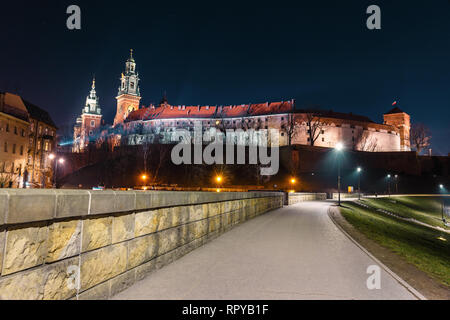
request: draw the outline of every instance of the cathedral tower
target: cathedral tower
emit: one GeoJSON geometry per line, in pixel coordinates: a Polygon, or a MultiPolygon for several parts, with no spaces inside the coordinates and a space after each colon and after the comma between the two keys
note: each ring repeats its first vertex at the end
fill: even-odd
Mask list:
{"type": "Polygon", "coordinates": [[[85,106],[83,107],[81,116],[77,119],[76,124],[74,128],[74,139],[73,152],[81,152],[84,150],[91,140],[95,142],[96,134],[99,130],[101,125],[101,121],[102,117],[101,110],[99,103],[99,99],[96,94],[95,85],[95,79],[94,77],[92,84],[91,90],[88,96],[87,95],[85,106]]]}
{"type": "Polygon", "coordinates": [[[116,115],[114,121],[114,126],[123,122],[127,117],[129,113],[135,110],[138,110],[141,97],[140,98],[139,79],[139,75],[136,71],[136,65],[135,61],[133,57],[133,50],[130,50],[130,58],[126,62],[125,73],[122,73],[121,78],[121,84],[119,88],[117,99],[117,110],[116,115]]]}

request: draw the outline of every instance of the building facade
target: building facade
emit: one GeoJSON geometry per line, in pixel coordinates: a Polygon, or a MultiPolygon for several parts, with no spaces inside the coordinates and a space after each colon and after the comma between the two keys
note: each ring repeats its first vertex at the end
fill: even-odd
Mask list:
{"type": "MultiPolygon", "coordinates": [[[[96,139],[97,145],[106,142],[113,148],[120,145],[136,145],[144,143],[176,143],[180,141],[180,130],[184,130],[193,139],[195,127],[200,127],[208,142],[214,136],[226,141],[227,137],[239,144],[266,144],[273,131],[277,132],[279,145],[301,144],[332,148],[340,141],[349,149],[370,152],[397,151],[410,151],[409,140],[410,116],[397,107],[384,114],[384,124],[377,123],[364,116],[319,110],[300,110],[296,108],[294,100],[249,104],[218,106],[202,106],[170,105],[165,95],[160,104],[156,106],[140,107],[139,75],[136,70],[136,63],[131,52],[130,58],[126,61],[125,70],[122,74],[113,126],[101,131],[96,139]]],[[[78,137],[82,135],[84,123],[80,118],[74,129],[74,136],[78,137]]],[[[74,151],[83,151],[75,142],[74,151]]]]}
{"type": "Polygon", "coordinates": [[[0,93],[0,187],[8,187],[17,188],[33,186],[36,187],[46,187],[51,183],[52,175],[52,163],[48,156],[55,148],[55,137],[57,128],[48,113],[44,110],[25,100],[19,96],[11,93],[0,93]]]}
{"type": "Polygon", "coordinates": [[[48,112],[29,102],[22,99],[27,109],[29,116],[28,144],[27,161],[27,180],[29,187],[35,187],[44,188],[52,186],[53,172],[54,165],[53,160],[49,157],[51,153],[56,153],[56,133],[58,129],[50,116],[48,112]]]}

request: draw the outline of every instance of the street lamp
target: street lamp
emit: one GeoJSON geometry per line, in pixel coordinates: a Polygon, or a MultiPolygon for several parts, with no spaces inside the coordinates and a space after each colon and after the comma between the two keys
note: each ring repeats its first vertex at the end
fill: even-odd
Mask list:
{"type": "Polygon", "coordinates": [[[394,177],[395,179],[395,193],[398,194],[398,176],[396,173],[394,177]]]}
{"type": "MultiPolygon", "coordinates": [[[[446,225],[446,221],[444,216],[445,206],[445,198],[446,197],[442,196],[442,210],[441,212],[442,216],[442,220],[444,224],[445,225],[446,225]]],[[[441,190],[439,190],[441,194],[446,191],[445,190],[445,189],[443,184],[439,184],[439,189],[441,190]]]]}
{"type": "MultiPolygon", "coordinates": [[[[341,203],[341,197],[340,193],[341,187],[341,183],[340,166],[340,158],[338,154],[338,204],[340,207],[341,203]]],[[[335,149],[340,155],[340,153],[344,148],[344,147],[343,143],[339,142],[338,142],[335,147],[335,149]]]]}
{"type": "Polygon", "coordinates": [[[388,195],[390,198],[390,182],[391,174],[389,174],[387,175],[388,187],[388,195]]]}
{"type": "Polygon", "coordinates": [[[363,168],[359,167],[357,168],[358,176],[358,200],[362,199],[360,197],[361,194],[360,191],[360,180],[362,169],[363,168]]]}
{"type": "MultiPolygon", "coordinates": [[[[64,158],[60,158],[55,161],[54,161],[54,165],[55,169],[53,176],[53,188],[57,188],[57,176],[58,164],[62,165],[64,163],[65,159],[64,158]]],[[[49,159],[53,160],[57,159],[56,158],[56,155],[52,153],[52,154],[49,155],[49,159]]]]}

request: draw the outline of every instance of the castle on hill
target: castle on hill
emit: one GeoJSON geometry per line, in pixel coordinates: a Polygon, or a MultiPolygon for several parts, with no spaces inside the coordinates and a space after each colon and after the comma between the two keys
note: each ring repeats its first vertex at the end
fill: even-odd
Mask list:
{"type": "Polygon", "coordinates": [[[304,110],[296,109],[294,100],[248,104],[217,106],[201,106],[171,105],[165,95],[159,104],[146,107],[140,106],[141,95],[139,85],[140,80],[132,50],[130,55],[125,64],[125,70],[121,75],[117,98],[116,114],[112,126],[103,127],[101,109],[95,87],[95,79],[80,116],[74,127],[73,152],[83,152],[92,143],[98,146],[106,142],[111,149],[123,145],[137,145],[145,143],[178,143],[180,138],[176,131],[182,129],[193,136],[195,127],[201,126],[204,133],[209,136],[226,135],[228,131],[238,135],[236,141],[248,144],[255,140],[257,144],[267,144],[268,131],[277,131],[280,146],[295,144],[334,148],[339,141],[350,149],[369,152],[381,152],[410,151],[410,116],[399,108],[395,107],[383,115],[384,123],[376,123],[367,117],[359,115],[319,110],[304,110]]]}

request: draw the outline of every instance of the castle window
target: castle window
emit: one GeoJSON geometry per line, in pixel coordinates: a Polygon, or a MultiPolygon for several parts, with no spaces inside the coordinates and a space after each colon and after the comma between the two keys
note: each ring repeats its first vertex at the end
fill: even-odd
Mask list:
{"type": "Polygon", "coordinates": [[[8,146],[6,141],[4,144],[4,152],[8,152],[8,146]]]}
{"type": "Polygon", "coordinates": [[[323,136],[322,138],[322,142],[325,142],[325,138],[323,136]]]}
{"type": "Polygon", "coordinates": [[[324,134],[324,130],[321,130],[321,134],[324,134]]]}
{"type": "Polygon", "coordinates": [[[25,137],[25,131],[23,128],[21,131],[21,136],[24,137],[25,137]]]}
{"type": "Polygon", "coordinates": [[[93,131],[91,129],[89,132],[90,137],[91,136],[93,135],[93,131]]]}
{"type": "Polygon", "coordinates": [[[284,117],[281,117],[282,122],[284,119],[284,117]]]}
{"type": "Polygon", "coordinates": [[[6,132],[9,132],[9,123],[6,123],[6,132]]]}
{"type": "Polygon", "coordinates": [[[17,136],[18,132],[16,125],[14,128],[14,134],[16,134],[17,136]]]}
{"type": "Polygon", "coordinates": [[[131,87],[133,90],[134,86],[134,82],[131,82],[131,87]]]}
{"type": "Polygon", "coordinates": [[[91,127],[95,127],[95,121],[93,120],[91,120],[91,127]]]}
{"type": "Polygon", "coordinates": [[[12,153],[15,154],[16,152],[16,144],[13,144],[13,146],[12,153]]]}
{"type": "Polygon", "coordinates": [[[23,155],[23,151],[24,149],[23,144],[20,148],[20,155],[23,155]]]}

